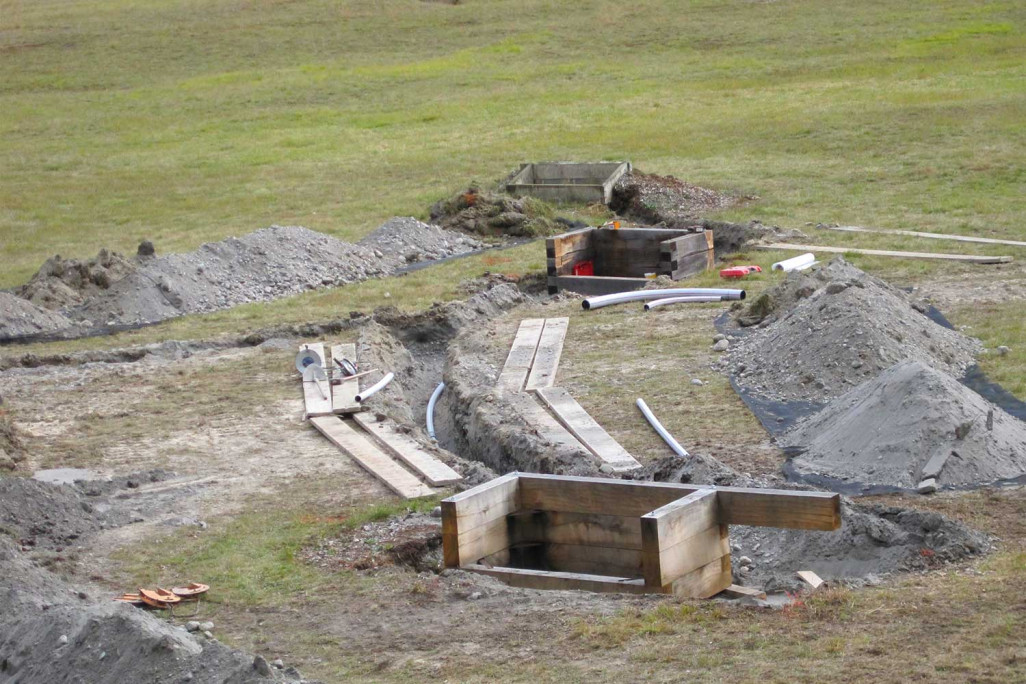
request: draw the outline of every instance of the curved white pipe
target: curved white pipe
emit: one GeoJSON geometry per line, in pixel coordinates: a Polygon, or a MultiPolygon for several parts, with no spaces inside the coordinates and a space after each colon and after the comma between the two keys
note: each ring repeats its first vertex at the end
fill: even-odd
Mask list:
{"type": "Polygon", "coordinates": [[[394,373],[390,372],[379,381],[370,387],[356,395],[355,400],[360,403],[365,401],[382,389],[394,378],[394,373]]]}
{"type": "Polygon", "coordinates": [[[426,424],[429,437],[433,440],[437,441],[434,426],[434,421],[433,416],[435,405],[438,399],[445,387],[445,383],[441,381],[432,394],[427,405],[426,418],[426,424]]]}
{"type": "Polygon", "coordinates": [[[813,253],[807,253],[799,256],[788,259],[778,262],[772,264],[772,270],[777,271],[786,271],[799,270],[811,266],[816,259],[813,253]]]}
{"type": "Polygon", "coordinates": [[[646,419],[664,441],[678,456],[686,457],[690,454],[671,436],[650,410],[642,398],[638,398],[636,403],[646,419]]]}
{"type": "Polygon", "coordinates": [[[746,295],[745,290],[729,289],[699,288],[672,288],[670,289],[629,291],[588,298],[582,301],[582,307],[586,310],[597,309],[605,306],[634,301],[684,296],[714,296],[729,300],[744,300],[746,295]]]}
{"type": "Polygon", "coordinates": [[[705,303],[718,302],[722,301],[722,297],[716,296],[685,296],[683,297],[675,297],[660,299],[648,302],[644,306],[644,310],[648,311],[655,308],[668,305],[682,303],[705,303]]]}

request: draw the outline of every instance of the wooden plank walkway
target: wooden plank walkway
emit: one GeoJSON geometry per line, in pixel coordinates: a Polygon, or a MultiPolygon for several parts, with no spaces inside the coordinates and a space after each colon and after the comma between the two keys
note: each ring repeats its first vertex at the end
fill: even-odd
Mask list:
{"type": "Polygon", "coordinates": [[[544,326],[545,319],[523,319],[520,324],[503,368],[497,380],[497,386],[515,392],[522,391],[532,365],[544,326]]]}
{"type": "Polygon", "coordinates": [[[405,499],[419,498],[432,495],[435,491],[424,484],[375,446],[368,437],[338,416],[331,415],[310,418],[310,423],[329,440],[394,492],[405,499]]]}
{"type": "Polygon", "coordinates": [[[375,443],[385,451],[403,462],[432,486],[442,486],[461,481],[462,477],[454,470],[427,451],[413,438],[399,431],[396,424],[389,418],[378,422],[369,412],[353,414],[352,420],[368,434],[375,443]]]}
{"type": "Polygon", "coordinates": [[[527,379],[525,389],[529,391],[535,389],[553,386],[560,359],[569,322],[569,317],[545,319],[544,324],[529,375],[527,379]]]}
{"type": "Polygon", "coordinates": [[[624,472],[638,468],[642,465],[607,433],[565,389],[553,387],[537,389],[536,394],[551,411],[562,425],[593,454],[607,464],[616,472],[624,472]]]}
{"type": "MultiPolygon", "coordinates": [[[[332,414],[332,407],[330,382],[326,380],[316,381],[309,381],[304,379],[302,383],[304,395],[305,408],[307,416],[323,416],[332,414]]],[[[325,356],[325,351],[323,343],[310,343],[301,345],[300,350],[311,349],[325,362],[329,361],[325,356]]]]}
{"type": "MultiPolygon", "coordinates": [[[[353,413],[361,410],[361,405],[356,400],[356,395],[360,392],[359,379],[347,379],[343,378],[340,385],[332,385],[332,409],[334,413],[339,414],[353,413]]],[[[331,351],[332,359],[346,359],[356,362],[356,345],[351,342],[332,346],[331,351]]],[[[341,370],[335,363],[332,375],[341,376],[341,370]]]]}

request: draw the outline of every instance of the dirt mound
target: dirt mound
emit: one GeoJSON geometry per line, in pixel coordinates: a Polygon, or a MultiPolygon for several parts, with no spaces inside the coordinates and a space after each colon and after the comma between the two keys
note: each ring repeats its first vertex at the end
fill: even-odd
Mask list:
{"type": "Polygon", "coordinates": [[[99,325],[130,324],[158,321],[184,314],[208,312],[250,302],[269,300],[324,286],[348,284],[388,273],[398,260],[378,257],[372,249],[351,244],[305,228],[273,226],[244,236],[206,244],[193,252],[148,259],[135,271],[68,313],[69,317],[99,325]]]}
{"type": "Polygon", "coordinates": [[[780,445],[801,454],[790,461],[795,473],[804,478],[827,478],[818,483],[833,482],[845,486],[872,488],[891,487],[914,489],[923,478],[934,477],[938,486],[963,487],[1019,477],[1026,473],[1026,425],[952,378],[917,361],[903,361],[830,403],[824,410],[804,420],[779,439],[780,445]]]}
{"type": "Polygon", "coordinates": [[[738,340],[727,361],[730,372],[740,387],[772,400],[828,400],[873,377],[900,360],[913,358],[959,378],[972,363],[981,343],[933,322],[902,292],[844,262],[840,256],[819,273],[809,276],[791,274],[786,282],[754,301],[743,316],[757,316],[770,322],[738,340]]]}
{"type": "MultiPolygon", "coordinates": [[[[21,435],[10,416],[4,410],[0,408],[0,470],[12,470],[22,461],[26,458],[25,446],[21,435]]],[[[0,503],[0,508],[4,504],[0,503]]]]}
{"type": "Polygon", "coordinates": [[[86,682],[163,682],[232,683],[278,681],[299,682],[301,676],[293,669],[278,671],[270,667],[264,658],[252,656],[225,646],[214,640],[191,634],[139,608],[104,599],[94,599],[47,572],[30,564],[10,542],[0,536],[0,678],[4,681],[39,682],[77,681],[86,682]]]}
{"type": "Polygon", "coordinates": [[[803,584],[794,574],[800,570],[812,570],[824,579],[869,582],[889,573],[925,570],[990,551],[991,545],[986,536],[940,514],[880,505],[859,505],[844,499],[841,507],[842,527],[832,532],[732,526],[730,531],[735,578],[738,583],[762,587],[767,590],[796,590],[803,584]]]}
{"type": "Polygon", "coordinates": [[[0,531],[7,535],[24,548],[41,549],[59,551],[104,528],[121,525],[129,521],[128,514],[107,511],[105,506],[95,505],[77,489],[71,486],[51,484],[21,477],[0,478],[0,531]]]}
{"type": "Polygon", "coordinates": [[[17,291],[18,295],[43,308],[54,310],[64,309],[77,305],[107,289],[113,284],[136,270],[137,263],[115,252],[102,248],[96,257],[88,260],[62,259],[58,254],[47,260],[30,280],[17,291]]]}
{"type": "Polygon", "coordinates": [[[424,514],[411,512],[403,516],[396,516],[383,521],[371,522],[329,538],[319,539],[315,545],[299,551],[302,559],[319,567],[330,570],[347,569],[364,570],[393,565],[411,566],[418,571],[440,571],[442,567],[441,544],[441,519],[424,514]]]}
{"type": "Polygon", "coordinates": [[[406,263],[443,259],[484,248],[484,243],[458,232],[446,230],[440,227],[424,223],[412,217],[395,217],[387,221],[374,231],[359,241],[358,245],[375,251],[376,255],[400,259],[406,263]]]}
{"type": "Polygon", "coordinates": [[[567,222],[557,223],[551,206],[539,200],[528,197],[516,199],[502,194],[486,192],[474,185],[466,190],[433,205],[430,211],[431,220],[445,228],[487,236],[532,237],[554,233],[566,228],[567,222]]]}
{"type": "Polygon", "coordinates": [[[758,199],[757,197],[739,197],[721,193],[680,180],[672,176],[662,176],[635,171],[623,176],[614,187],[610,208],[623,216],[648,224],[663,224],[669,228],[677,228],[692,224],[705,213],[737,205],[743,202],[758,199]]]}
{"type": "Polygon", "coordinates": [[[12,338],[43,333],[49,333],[66,328],[72,325],[71,321],[59,313],[38,306],[27,300],[5,292],[0,292],[0,339],[12,338]]]}

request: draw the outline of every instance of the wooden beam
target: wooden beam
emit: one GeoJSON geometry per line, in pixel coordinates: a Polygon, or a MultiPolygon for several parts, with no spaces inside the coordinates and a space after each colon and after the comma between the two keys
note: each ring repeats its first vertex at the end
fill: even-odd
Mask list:
{"type": "Polygon", "coordinates": [[[726,524],[732,524],[827,531],[837,530],[841,525],[840,495],[827,492],[821,492],[719,487],[720,521],[726,524]]]}
{"type": "Polygon", "coordinates": [[[560,423],[593,454],[607,464],[616,472],[625,472],[639,468],[642,465],[605,431],[573,398],[564,388],[549,387],[537,390],[536,394],[549,409],[560,423]]]}
{"type": "Polygon", "coordinates": [[[642,579],[576,573],[556,572],[498,567],[490,568],[477,564],[466,566],[466,570],[495,577],[512,586],[531,589],[556,590],[578,590],[605,593],[623,593],[640,594],[649,592],[642,579]]]}
{"type": "Polygon", "coordinates": [[[618,576],[636,578],[642,577],[642,551],[636,549],[548,543],[544,547],[544,555],[548,567],[555,571],[566,572],[618,576]]]}
{"type": "Polygon", "coordinates": [[[455,567],[475,562],[479,559],[507,548],[510,544],[506,515],[517,511],[519,483],[518,473],[511,473],[441,501],[443,529],[443,553],[446,566],[455,567]]]}
{"type": "Polygon", "coordinates": [[[958,235],[903,230],[883,229],[870,229],[853,226],[824,226],[819,228],[834,231],[860,233],[897,235],[963,242],[1026,247],[1026,242],[1010,240],[958,235]]]}
{"type": "MultiPolygon", "coordinates": [[[[337,414],[345,414],[357,412],[362,410],[360,403],[356,401],[356,396],[360,390],[358,378],[342,378],[340,384],[332,386],[332,411],[337,414]]],[[[355,363],[356,359],[356,346],[353,342],[331,346],[331,359],[347,359],[355,363]]],[[[340,370],[336,365],[328,375],[341,375],[340,370]]],[[[330,364],[335,362],[325,359],[326,363],[330,364]]]]}
{"type": "Polygon", "coordinates": [[[530,371],[524,389],[529,390],[553,386],[560,359],[569,322],[569,317],[546,318],[530,371]]]}
{"type": "Polygon", "coordinates": [[[700,568],[682,576],[664,588],[664,592],[687,598],[708,598],[715,595],[730,586],[732,579],[729,555],[725,555],[700,568]]]}
{"type": "Polygon", "coordinates": [[[638,550],[642,549],[640,518],[595,514],[584,514],[550,511],[528,510],[507,515],[511,544],[534,542],[541,543],[573,544],[597,547],[608,547],[638,550]]]}
{"type": "Polygon", "coordinates": [[[651,587],[665,586],[690,573],[705,567],[730,552],[727,527],[718,522],[719,512],[716,490],[697,491],[641,517],[644,573],[646,584],[651,587]]]}
{"type": "Polygon", "coordinates": [[[534,359],[544,326],[544,318],[522,319],[519,326],[503,368],[497,380],[497,386],[504,389],[515,392],[522,391],[534,359]]]}
{"type": "Polygon", "coordinates": [[[759,247],[766,250],[791,250],[803,252],[850,253],[869,255],[914,259],[933,259],[957,261],[970,263],[987,264],[1009,263],[1013,261],[1013,256],[983,256],[952,254],[895,251],[810,245],[786,243],[773,243],[759,247]]]}
{"type": "Polygon", "coordinates": [[[732,584],[722,591],[723,595],[728,598],[736,599],[745,598],[752,598],[766,601],[767,595],[765,591],[757,589],[734,584],[732,584]]]}
{"type": "MultiPolygon", "coordinates": [[[[307,417],[332,415],[331,387],[328,380],[304,380],[302,382],[304,396],[305,410],[307,417]]],[[[316,353],[326,364],[329,360],[326,356],[323,343],[318,342],[301,345],[300,350],[308,349],[316,353]]]]}
{"type": "Polygon", "coordinates": [[[383,450],[403,462],[429,484],[438,487],[455,483],[464,479],[457,472],[428,452],[413,438],[401,432],[393,421],[389,419],[378,421],[368,413],[355,413],[352,418],[372,439],[383,450]]]}
{"type": "Polygon", "coordinates": [[[538,436],[553,446],[574,449],[580,452],[585,459],[591,456],[590,452],[579,440],[540,405],[534,396],[524,393],[512,393],[505,397],[514,410],[538,436]]]}
{"type": "Polygon", "coordinates": [[[549,276],[548,285],[550,289],[554,287],[560,290],[567,290],[587,295],[601,295],[640,289],[650,281],[645,278],[586,276],[549,276]]]}
{"type": "Polygon", "coordinates": [[[365,436],[338,417],[332,416],[312,417],[310,421],[318,431],[346,453],[356,462],[398,495],[407,499],[418,498],[434,494],[434,490],[425,485],[372,444],[365,436]]]}

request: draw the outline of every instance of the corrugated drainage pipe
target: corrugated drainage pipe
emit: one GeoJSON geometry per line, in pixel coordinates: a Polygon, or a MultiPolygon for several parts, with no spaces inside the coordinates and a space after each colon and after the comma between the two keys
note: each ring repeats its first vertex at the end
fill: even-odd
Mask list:
{"type": "Polygon", "coordinates": [[[783,271],[787,272],[795,270],[799,270],[812,265],[816,260],[813,253],[808,253],[788,259],[772,264],[772,270],[777,271],[783,271]]]}
{"type": "Polygon", "coordinates": [[[434,425],[434,419],[433,417],[435,405],[445,387],[445,383],[441,382],[436,388],[429,399],[426,412],[426,423],[428,435],[433,440],[437,442],[434,425]]]}
{"type": "Polygon", "coordinates": [[[356,401],[360,403],[365,401],[382,389],[394,379],[394,373],[390,372],[381,379],[381,380],[365,390],[356,395],[356,401]]]}
{"type": "Polygon", "coordinates": [[[588,298],[582,300],[582,307],[586,310],[596,309],[601,307],[633,301],[656,300],[672,297],[691,296],[713,296],[728,300],[745,300],[746,294],[744,290],[730,289],[698,288],[672,288],[670,289],[630,291],[588,298]]]}
{"type": "Polygon", "coordinates": [[[646,419],[664,441],[678,456],[686,457],[690,454],[683,448],[663,426],[651,411],[643,399],[638,398],[636,404],[646,419]]]}
{"type": "Polygon", "coordinates": [[[644,309],[648,311],[655,308],[668,305],[683,303],[705,303],[718,302],[722,301],[722,297],[716,296],[686,296],[684,297],[674,297],[661,299],[648,302],[644,305],[644,309]]]}

